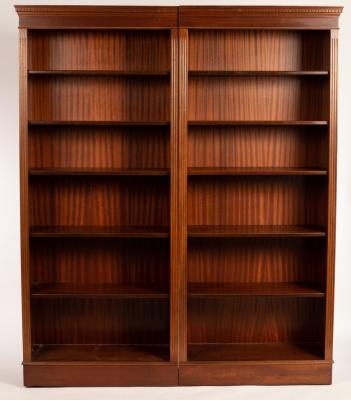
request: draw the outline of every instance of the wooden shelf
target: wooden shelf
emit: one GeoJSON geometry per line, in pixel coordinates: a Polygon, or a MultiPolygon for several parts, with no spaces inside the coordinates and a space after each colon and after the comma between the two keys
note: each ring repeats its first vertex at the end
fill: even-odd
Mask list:
{"type": "Polygon", "coordinates": [[[88,226],[34,226],[30,228],[30,237],[36,238],[55,237],[108,237],[131,238],[135,237],[138,238],[165,238],[169,237],[169,228],[165,227],[131,226],[88,226]]]}
{"type": "Polygon", "coordinates": [[[211,126],[216,125],[220,126],[237,125],[241,126],[242,125],[253,125],[274,126],[311,126],[328,125],[328,121],[302,120],[290,120],[280,121],[270,120],[272,121],[264,120],[189,120],[188,123],[189,126],[211,126]]]}
{"type": "Polygon", "coordinates": [[[33,345],[33,360],[46,362],[55,361],[73,362],[77,361],[108,362],[126,362],[130,361],[143,362],[158,362],[169,361],[169,345],[140,344],[132,345],[125,344],[121,345],[73,345],[33,345]]]}
{"type": "Polygon", "coordinates": [[[188,237],[322,237],[326,236],[325,228],[317,226],[284,225],[279,226],[275,225],[245,225],[241,226],[239,225],[235,226],[219,225],[199,225],[197,226],[188,226],[188,237]]]}
{"type": "Polygon", "coordinates": [[[29,125],[72,125],[83,126],[87,125],[98,126],[143,126],[168,126],[170,121],[61,121],[37,120],[35,121],[33,120],[28,121],[29,125]]]}
{"type": "Polygon", "coordinates": [[[309,168],[288,168],[278,167],[274,168],[268,167],[246,167],[242,168],[222,167],[194,167],[188,169],[188,175],[327,175],[327,171],[325,169],[309,168]]]}
{"type": "Polygon", "coordinates": [[[36,176],[60,176],[65,175],[84,176],[88,175],[115,176],[166,176],[170,175],[169,169],[149,169],[145,168],[131,169],[105,169],[83,168],[47,168],[43,169],[29,169],[29,175],[36,176]]]}
{"type": "Polygon", "coordinates": [[[328,76],[329,72],[324,70],[320,71],[261,71],[241,71],[211,70],[189,70],[189,76],[328,76]]]}
{"type": "Polygon", "coordinates": [[[137,71],[130,70],[118,71],[114,71],[92,70],[29,70],[27,74],[35,76],[38,75],[67,75],[100,76],[170,76],[170,71],[157,71],[149,70],[141,71],[143,70],[137,71]]]}
{"type": "Polygon", "coordinates": [[[323,297],[326,295],[321,291],[301,284],[291,283],[188,283],[188,296],[192,298],[217,297],[248,296],[292,297],[323,297]]]}
{"type": "Polygon", "coordinates": [[[148,299],[169,298],[168,290],[154,286],[138,285],[126,285],[104,284],[71,284],[49,283],[47,284],[43,284],[33,285],[31,292],[31,296],[34,298],[82,298],[112,298],[135,299],[148,299]]]}
{"type": "Polygon", "coordinates": [[[40,125],[38,126],[47,125],[54,125],[52,126],[61,125],[94,126],[169,126],[169,121],[105,121],[89,120],[91,121],[83,120],[80,121],[76,120],[62,120],[58,121],[50,120],[28,120],[29,125],[40,125]]]}
{"type": "Polygon", "coordinates": [[[201,361],[263,361],[286,360],[319,360],[323,358],[321,349],[322,347],[321,343],[232,343],[212,343],[196,344],[190,343],[188,346],[188,360],[196,362],[201,361]]]}

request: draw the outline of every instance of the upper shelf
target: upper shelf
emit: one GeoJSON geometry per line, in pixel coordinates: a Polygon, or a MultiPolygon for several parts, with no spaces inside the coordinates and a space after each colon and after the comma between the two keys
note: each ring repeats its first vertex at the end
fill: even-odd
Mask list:
{"type": "Polygon", "coordinates": [[[229,237],[287,237],[321,237],[326,236],[325,228],[317,226],[287,225],[237,225],[233,226],[229,225],[194,225],[192,226],[188,226],[188,237],[229,237]]]}
{"type": "Polygon", "coordinates": [[[90,226],[33,226],[30,230],[30,237],[44,238],[47,237],[57,238],[64,237],[107,237],[130,238],[165,238],[169,237],[169,229],[166,227],[142,226],[96,226],[98,227],[90,226]]]}
{"type": "Polygon", "coordinates": [[[269,175],[327,175],[327,171],[325,169],[311,168],[297,168],[293,167],[289,168],[279,167],[237,167],[236,168],[230,167],[194,167],[188,169],[188,175],[192,176],[203,175],[269,175]]]}
{"type": "Polygon", "coordinates": [[[102,169],[94,168],[43,168],[39,169],[29,169],[29,175],[36,176],[88,176],[92,175],[96,176],[170,176],[170,169],[162,169],[140,168],[136,169],[129,168],[121,169],[123,168],[114,169],[106,168],[102,169]]]}
{"type": "Polygon", "coordinates": [[[241,71],[213,70],[189,70],[189,76],[328,76],[329,72],[324,70],[318,71],[259,71],[261,70],[255,71],[241,71]]]}
{"type": "Polygon", "coordinates": [[[167,121],[120,121],[94,120],[96,121],[80,120],[28,120],[29,125],[66,125],[89,126],[132,126],[169,126],[171,122],[167,121]]]}
{"type": "Polygon", "coordinates": [[[194,126],[203,126],[220,125],[224,126],[237,125],[256,125],[279,126],[301,126],[322,125],[327,125],[329,121],[322,121],[310,120],[306,121],[300,120],[270,120],[272,121],[264,120],[189,120],[187,125],[194,126]]]}
{"type": "Polygon", "coordinates": [[[100,76],[169,76],[171,71],[141,70],[137,71],[127,70],[114,71],[102,70],[29,70],[27,74],[35,76],[38,75],[69,75],[100,76]]]}
{"type": "Polygon", "coordinates": [[[48,283],[46,284],[42,284],[34,285],[31,292],[32,297],[39,298],[51,298],[74,297],[83,298],[81,297],[108,298],[129,298],[133,299],[158,298],[169,298],[167,289],[148,285],[128,285],[106,284],[68,284],[48,283]]]}
{"type": "Polygon", "coordinates": [[[324,292],[318,289],[305,285],[294,283],[188,283],[188,293],[189,297],[213,297],[236,296],[271,296],[278,297],[276,296],[293,297],[324,297],[324,292]]]}

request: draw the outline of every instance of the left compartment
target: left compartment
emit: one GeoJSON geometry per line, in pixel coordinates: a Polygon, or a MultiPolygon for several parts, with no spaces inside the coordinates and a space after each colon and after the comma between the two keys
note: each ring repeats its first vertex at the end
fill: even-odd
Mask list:
{"type": "Polygon", "coordinates": [[[28,30],[27,72],[28,96],[28,146],[27,150],[30,312],[31,363],[117,363],[150,364],[172,362],[171,345],[170,285],[171,269],[171,193],[172,169],[171,139],[173,132],[171,109],[173,75],[171,61],[171,29],[75,29],[51,30],[28,30]]]}

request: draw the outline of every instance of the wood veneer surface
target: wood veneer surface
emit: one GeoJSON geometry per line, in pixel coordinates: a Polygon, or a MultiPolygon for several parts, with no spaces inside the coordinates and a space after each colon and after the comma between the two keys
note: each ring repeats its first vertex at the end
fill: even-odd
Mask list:
{"type": "Polygon", "coordinates": [[[28,70],[64,70],[131,71],[170,71],[170,35],[168,31],[161,31],[139,30],[135,31],[121,30],[87,30],[78,29],[74,30],[34,30],[29,33],[29,51],[28,70]]]}
{"type": "Polygon", "coordinates": [[[253,167],[325,167],[327,158],[326,128],[314,127],[286,127],[246,126],[230,127],[217,126],[199,127],[191,126],[188,131],[188,167],[240,167],[244,168],[253,167]]]}
{"type": "Polygon", "coordinates": [[[29,84],[29,120],[52,120],[62,121],[73,120],[77,121],[92,120],[102,121],[106,120],[127,121],[134,120],[147,121],[154,120],[169,121],[170,111],[169,81],[168,77],[150,77],[146,80],[142,77],[114,77],[96,76],[92,77],[82,76],[43,76],[31,76],[29,84]]]}
{"type": "Polygon", "coordinates": [[[167,226],[169,222],[169,182],[167,177],[151,177],[152,183],[142,177],[55,177],[54,180],[48,177],[33,177],[30,183],[30,220],[32,226],[60,226],[91,227],[98,226],[102,227],[125,226],[167,226]]]}
{"type": "Polygon", "coordinates": [[[63,345],[78,344],[169,344],[169,302],[164,299],[115,299],[67,298],[41,299],[32,299],[33,337],[33,344],[63,345]]]}
{"type": "Polygon", "coordinates": [[[148,168],[170,168],[169,132],[167,127],[108,127],[96,126],[92,127],[64,126],[58,126],[52,127],[42,126],[40,127],[31,127],[29,138],[29,168],[36,168],[119,168],[133,168],[137,169],[148,168]]]}
{"type": "Polygon", "coordinates": [[[326,81],[321,78],[308,79],[301,77],[265,77],[259,76],[243,77],[220,77],[190,76],[189,80],[188,103],[188,120],[304,120],[322,120],[327,119],[327,110],[324,98],[326,94],[326,81]]]}
{"type": "Polygon", "coordinates": [[[320,31],[266,30],[241,30],[195,29],[189,31],[189,71],[208,70],[214,71],[218,70],[257,71],[289,71],[312,70],[329,70],[327,46],[328,33],[320,31]]]}
{"type": "Polygon", "coordinates": [[[324,298],[252,297],[244,297],[208,298],[188,298],[188,343],[282,343],[293,342],[297,343],[310,342],[322,342],[323,330],[324,298]]]}
{"type": "Polygon", "coordinates": [[[283,177],[279,176],[271,177],[263,176],[257,177],[253,176],[213,177],[194,176],[188,178],[188,225],[323,225],[325,221],[326,191],[324,177],[283,177]]]}

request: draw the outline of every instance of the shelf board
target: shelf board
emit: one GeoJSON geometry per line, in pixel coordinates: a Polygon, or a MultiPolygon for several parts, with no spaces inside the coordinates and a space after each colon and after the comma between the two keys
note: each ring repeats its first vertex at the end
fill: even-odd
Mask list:
{"type": "Polygon", "coordinates": [[[253,70],[249,71],[242,71],[214,70],[188,70],[189,76],[328,76],[330,72],[325,70],[315,71],[317,70],[309,71],[305,70],[305,71],[254,71],[253,70]]]}
{"type": "Polygon", "coordinates": [[[261,125],[266,126],[320,126],[328,125],[328,121],[304,120],[270,120],[271,121],[265,120],[189,120],[188,123],[189,126],[211,126],[215,125],[222,126],[229,126],[234,125],[232,126],[252,125],[257,126],[261,125]]]}
{"type": "Polygon", "coordinates": [[[232,167],[194,167],[188,169],[188,175],[327,175],[327,171],[325,169],[311,168],[298,168],[290,167],[292,168],[276,167],[243,167],[245,168],[239,167],[234,168],[232,167]]]}
{"type": "Polygon", "coordinates": [[[142,168],[134,169],[130,168],[126,169],[117,169],[77,168],[42,168],[40,169],[29,169],[29,175],[36,176],[60,176],[64,175],[83,176],[89,175],[114,176],[166,176],[170,175],[170,169],[154,169],[142,168]]]}
{"type": "Polygon", "coordinates": [[[29,70],[27,75],[34,75],[32,76],[41,75],[61,75],[65,76],[70,75],[95,76],[169,76],[171,71],[142,70],[137,71],[125,70],[116,71],[108,70],[63,70],[29,70]]]}
{"type": "Polygon", "coordinates": [[[208,343],[200,344],[190,343],[188,346],[188,361],[192,362],[207,361],[258,361],[293,360],[319,360],[323,358],[322,351],[322,347],[320,343],[208,343]]]}
{"type": "Polygon", "coordinates": [[[57,237],[107,237],[130,238],[165,238],[169,237],[169,227],[129,226],[34,226],[30,228],[30,237],[34,238],[57,237]]]}
{"type": "Polygon", "coordinates": [[[33,361],[51,362],[49,361],[61,362],[89,361],[96,362],[103,361],[110,362],[126,362],[130,361],[141,362],[160,362],[169,361],[169,346],[156,344],[132,344],[114,345],[110,344],[106,345],[71,345],[67,344],[61,345],[40,345],[37,344],[33,346],[33,361]]]}
{"type": "Polygon", "coordinates": [[[251,296],[288,297],[324,297],[325,295],[323,291],[301,284],[291,283],[188,283],[188,297],[193,298],[222,297],[251,296]]]}
{"type": "Polygon", "coordinates": [[[146,285],[127,285],[105,284],[83,284],[49,283],[47,284],[41,284],[33,285],[31,292],[32,298],[111,298],[134,299],[161,299],[169,297],[168,291],[163,288],[146,285]]]}
{"type": "Polygon", "coordinates": [[[63,125],[92,126],[169,126],[171,122],[167,121],[105,121],[100,121],[94,120],[96,121],[79,120],[81,121],[75,120],[29,120],[28,123],[33,126],[38,125],[40,126],[45,125],[52,125],[54,126],[59,125],[59,126],[63,125]]]}
{"type": "Polygon", "coordinates": [[[318,226],[287,225],[237,225],[233,226],[229,225],[193,225],[188,227],[188,237],[322,237],[326,236],[325,228],[318,226]]]}

